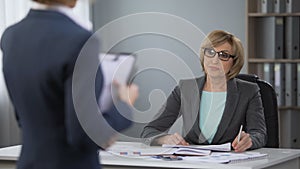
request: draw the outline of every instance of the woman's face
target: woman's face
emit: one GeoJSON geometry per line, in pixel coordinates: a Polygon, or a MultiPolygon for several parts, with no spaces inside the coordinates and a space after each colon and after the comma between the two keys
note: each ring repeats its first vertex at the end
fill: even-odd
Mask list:
{"type": "MultiPolygon", "coordinates": [[[[227,75],[227,74],[230,70],[233,64],[233,58],[231,57],[226,61],[220,60],[219,57],[218,53],[216,53],[214,57],[209,57],[206,55],[204,55],[204,66],[206,74],[211,77],[223,77],[227,75]]],[[[233,53],[231,45],[227,42],[219,46],[213,48],[216,52],[221,52],[221,51],[231,55],[233,55],[233,53]]]]}

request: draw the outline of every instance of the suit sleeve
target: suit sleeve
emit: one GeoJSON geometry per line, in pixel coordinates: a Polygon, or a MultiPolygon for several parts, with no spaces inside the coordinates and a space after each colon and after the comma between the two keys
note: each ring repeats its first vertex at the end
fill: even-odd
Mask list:
{"type": "Polygon", "coordinates": [[[94,150],[97,146],[88,136],[83,129],[77,117],[77,115],[74,109],[73,101],[72,96],[72,75],[70,75],[67,79],[65,83],[65,114],[66,134],[66,138],[68,145],[74,148],[75,149],[89,149],[94,150]]]}
{"type": "MultiPolygon", "coordinates": [[[[113,129],[119,132],[129,127],[132,123],[133,122],[129,119],[132,119],[132,111],[128,104],[122,101],[121,101],[117,98],[116,97],[115,101],[112,106],[108,111],[102,112],[103,116],[105,119],[113,129]]],[[[103,86],[103,76],[102,72],[101,65],[100,65],[97,71],[97,75],[95,83],[95,93],[97,100],[99,99],[101,94],[101,90],[103,86]]]]}
{"type": "Polygon", "coordinates": [[[75,148],[95,149],[96,144],[100,146],[106,145],[107,141],[119,131],[126,128],[131,124],[131,120],[127,120],[118,112],[122,112],[127,117],[131,115],[131,109],[124,103],[118,101],[116,108],[113,108],[109,111],[101,114],[98,108],[96,95],[95,91],[101,91],[97,88],[101,88],[103,79],[100,67],[97,74],[97,69],[99,66],[99,61],[98,57],[100,44],[98,38],[92,36],[85,44],[83,48],[78,48],[81,50],[76,52],[81,54],[79,56],[76,60],[73,60],[68,68],[65,84],[65,102],[66,108],[65,118],[67,137],[68,143],[75,148]],[[79,61],[79,64],[75,63],[79,61]],[[71,68],[75,66],[75,69],[71,68]],[[96,90],[90,90],[94,88],[96,90]]]}
{"type": "Polygon", "coordinates": [[[262,147],[266,144],[266,136],[267,138],[266,129],[265,119],[264,116],[262,102],[261,97],[258,86],[257,87],[255,93],[251,99],[250,97],[250,99],[246,115],[247,131],[249,133],[252,140],[253,145],[252,145],[251,149],[254,149],[262,147]]]}
{"type": "Polygon", "coordinates": [[[168,98],[166,102],[155,116],[153,120],[145,126],[141,134],[144,143],[150,145],[156,145],[155,139],[164,135],[167,135],[167,133],[170,128],[174,123],[179,116],[180,114],[181,98],[179,85],[178,87],[177,85],[168,98]]]}
{"type": "MultiPolygon", "coordinates": [[[[11,33],[10,28],[7,28],[5,32],[3,34],[0,40],[0,48],[3,52],[3,59],[2,57],[3,65],[3,75],[5,79],[6,86],[7,86],[7,82],[6,82],[9,78],[4,76],[6,75],[5,71],[5,67],[4,69],[5,63],[4,65],[6,58],[5,53],[7,52],[4,50],[8,48],[7,44],[11,44],[12,42],[12,38],[8,38],[11,36],[9,34],[11,33]]],[[[17,111],[15,107],[14,106],[15,117],[19,127],[22,128],[22,125],[20,120],[19,119],[18,111],[17,111]]],[[[11,101],[15,100],[14,99],[10,92],[8,92],[8,93],[10,100],[11,101]]],[[[7,89],[9,91],[10,89],[8,86],[7,89]]]]}

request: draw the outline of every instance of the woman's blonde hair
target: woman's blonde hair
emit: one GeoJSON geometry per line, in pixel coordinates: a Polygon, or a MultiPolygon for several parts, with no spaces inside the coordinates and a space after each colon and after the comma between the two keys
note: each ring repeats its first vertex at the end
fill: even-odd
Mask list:
{"type": "Polygon", "coordinates": [[[200,50],[200,57],[201,65],[205,73],[204,64],[204,48],[215,47],[217,47],[227,42],[231,45],[233,53],[231,54],[235,56],[233,59],[233,63],[232,67],[228,73],[227,76],[228,79],[231,79],[237,76],[242,68],[244,63],[244,50],[241,41],[231,33],[221,30],[217,30],[213,31],[206,37],[201,45],[200,50]]]}

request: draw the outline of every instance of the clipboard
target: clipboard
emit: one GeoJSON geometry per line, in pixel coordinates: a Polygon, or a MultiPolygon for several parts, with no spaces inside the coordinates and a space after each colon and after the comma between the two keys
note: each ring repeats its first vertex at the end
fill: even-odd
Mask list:
{"type": "Polygon", "coordinates": [[[103,75],[104,82],[99,101],[99,104],[101,112],[103,112],[107,110],[111,107],[112,103],[112,97],[114,93],[112,93],[112,83],[115,79],[119,84],[124,85],[128,84],[130,80],[135,63],[136,59],[136,55],[129,53],[100,53],[99,56],[100,63],[103,75]]]}

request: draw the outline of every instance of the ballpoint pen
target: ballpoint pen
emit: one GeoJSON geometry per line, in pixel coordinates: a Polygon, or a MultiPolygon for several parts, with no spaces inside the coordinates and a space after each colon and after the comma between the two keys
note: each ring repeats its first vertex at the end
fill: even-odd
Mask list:
{"type": "Polygon", "coordinates": [[[174,155],[170,156],[156,155],[157,156],[152,156],[152,158],[165,160],[168,161],[173,161],[182,160],[182,158],[178,156],[172,156],[174,155]]]}
{"type": "Polygon", "coordinates": [[[240,141],[242,131],[243,125],[241,125],[240,128],[238,135],[237,143],[241,142],[240,141]]]}

